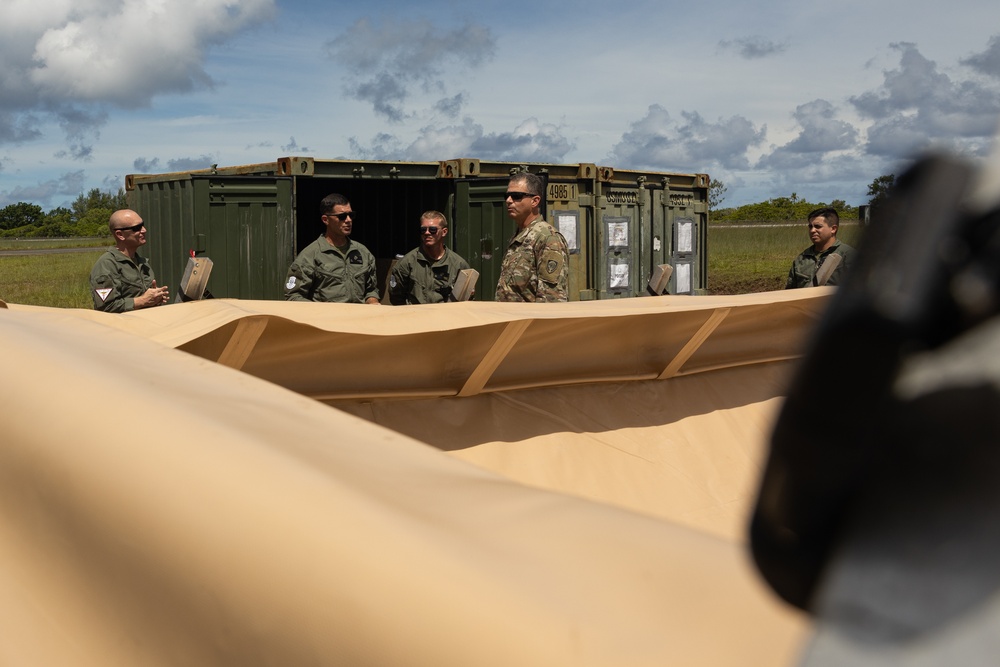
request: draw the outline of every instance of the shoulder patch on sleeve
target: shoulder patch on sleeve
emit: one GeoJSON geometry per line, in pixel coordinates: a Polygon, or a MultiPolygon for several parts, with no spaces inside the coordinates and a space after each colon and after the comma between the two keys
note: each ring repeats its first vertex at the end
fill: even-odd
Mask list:
{"type": "Polygon", "coordinates": [[[296,279],[294,275],[290,275],[287,280],[285,286],[286,289],[293,289],[296,284],[296,279]]]}
{"type": "Polygon", "coordinates": [[[558,282],[565,262],[565,257],[563,253],[554,249],[550,249],[543,252],[539,263],[538,272],[541,279],[547,282],[554,283],[558,282]]]}

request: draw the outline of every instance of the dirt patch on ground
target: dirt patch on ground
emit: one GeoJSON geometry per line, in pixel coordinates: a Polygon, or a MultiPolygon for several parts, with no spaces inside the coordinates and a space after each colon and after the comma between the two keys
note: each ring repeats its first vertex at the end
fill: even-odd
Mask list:
{"type": "Polygon", "coordinates": [[[708,280],[708,293],[714,295],[722,295],[743,294],[779,290],[784,289],[786,278],[779,276],[753,276],[740,278],[720,279],[714,279],[710,274],[708,280]]]}

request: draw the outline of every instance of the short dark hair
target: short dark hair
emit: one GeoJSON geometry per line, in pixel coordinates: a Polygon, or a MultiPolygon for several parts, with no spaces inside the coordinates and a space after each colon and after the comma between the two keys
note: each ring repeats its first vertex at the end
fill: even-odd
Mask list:
{"type": "Polygon", "coordinates": [[[835,226],[839,227],[839,215],[835,209],[831,207],[823,207],[810,212],[806,221],[811,222],[818,217],[823,217],[828,225],[832,227],[835,226]]]}
{"type": "Polygon", "coordinates": [[[327,215],[332,212],[333,208],[336,206],[344,206],[350,204],[349,200],[343,195],[335,193],[331,193],[322,200],[320,204],[320,211],[321,215],[327,215]]]}
{"type": "Polygon", "coordinates": [[[526,172],[519,172],[511,175],[510,181],[515,182],[523,182],[525,185],[524,190],[530,194],[543,197],[544,183],[542,178],[534,173],[526,172]]]}

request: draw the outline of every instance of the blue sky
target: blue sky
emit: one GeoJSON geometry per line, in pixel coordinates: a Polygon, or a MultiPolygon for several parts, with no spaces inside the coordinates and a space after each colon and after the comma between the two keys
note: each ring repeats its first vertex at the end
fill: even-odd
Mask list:
{"type": "Polygon", "coordinates": [[[985,155],[1000,121],[1000,6],[995,1],[957,0],[947,3],[912,0],[747,3],[735,0],[602,2],[541,0],[529,5],[485,1],[367,2],[256,0],[4,0],[0,7],[0,206],[24,200],[51,210],[91,188],[117,190],[126,175],[271,161],[285,155],[309,155],[323,159],[437,160],[464,157],[517,162],[595,163],[625,168],[708,173],[729,187],[723,205],[737,205],[795,193],[811,201],[865,203],[868,183],[881,174],[897,171],[922,150],[939,147],[974,158],[985,155]]]}

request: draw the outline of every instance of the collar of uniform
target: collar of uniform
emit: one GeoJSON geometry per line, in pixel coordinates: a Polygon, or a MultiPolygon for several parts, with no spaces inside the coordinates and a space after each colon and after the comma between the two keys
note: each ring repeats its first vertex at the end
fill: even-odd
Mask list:
{"type": "Polygon", "coordinates": [[[808,253],[818,257],[823,257],[831,253],[838,248],[842,244],[838,239],[835,243],[825,250],[821,251],[816,251],[814,247],[810,246],[807,250],[808,253]]]}
{"type": "Polygon", "coordinates": [[[130,258],[127,254],[116,247],[112,249],[112,253],[115,258],[115,261],[129,263],[135,265],[139,265],[143,260],[141,256],[137,253],[136,253],[134,258],[130,258]]]}
{"type": "Polygon", "coordinates": [[[518,229],[516,234],[514,236],[514,240],[518,239],[523,236],[534,226],[540,222],[544,222],[545,220],[544,216],[540,215],[530,221],[522,228],[518,229]]]}
{"type": "Polygon", "coordinates": [[[346,256],[352,246],[352,242],[350,238],[347,239],[347,243],[343,247],[338,247],[332,244],[324,234],[321,238],[323,247],[323,252],[335,252],[343,256],[346,256]]]}
{"type": "Polygon", "coordinates": [[[450,250],[446,247],[444,247],[444,252],[440,258],[436,260],[428,256],[423,250],[423,248],[418,248],[417,257],[418,261],[429,264],[434,264],[438,262],[443,261],[447,256],[450,250]]]}

